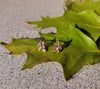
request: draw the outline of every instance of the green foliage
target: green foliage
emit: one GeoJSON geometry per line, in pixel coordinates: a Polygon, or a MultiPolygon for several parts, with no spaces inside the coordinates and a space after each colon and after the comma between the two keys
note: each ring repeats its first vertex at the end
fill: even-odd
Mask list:
{"type": "Polygon", "coordinates": [[[71,10],[77,12],[81,12],[85,10],[92,10],[96,11],[96,13],[100,14],[100,8],[99,3],[100,5],[100,0],[96,1],[92,0],[82,0],[84,1],[80,3],[78,0],[75,2],[74,2],[71,8],[71,10]]]}
{"type": "Polygon", "coordinates": [[[100,10],[97,8],[100,8],[99,3],[100,1],[95,2],[92,0],[85,0],[82,2],[81,3],[77,1],[73,2],[70,1],[72,0],[68,0],[69,2],[65,5],[67,6],[69,11],[65,11],[64,15],[60,17],[52,18],[46,18],[42,17],[42,21],[32,22],[27,22],[28,24],[33,25],[37,25],[38,28],[54,27],[58,30],[57,31],[56,33],[47,33],[45,34],[41,33],[41,30],[39,33],[41,37],[40,39],[12,39],[12,43],[8,44],[1,42],[2,45],[7,48],[10,52],[10,54],[17,55],[15,54],[20,54],[24,52],[27,54],[27,59],[22,69],[22,70],[25,69],[34,67],[37,64],[39,64],[43,62],[50,62],[52,61],[60,63],[62,65],[64,72],[65,79],[67,80],[73,76],[76,73],[84,66],[90,64],[100,63],[100,51],[97,46],[96,42],[100,35],[100,18],[99,14],[100,10]],[[59,45],[63,48],[61,48],[57,49],[61,52],[53,52],[58,44],[59,45]],[[37,46],[39,42],[43,42],[42,47],[43,45],[43,49],[40,46],[40,48],[37,46]],[[47,52],[43,51],[44,48],[46,51],[47,52]],[[57,43],[61,42],[60,43],[60,44],[57,43]]]}

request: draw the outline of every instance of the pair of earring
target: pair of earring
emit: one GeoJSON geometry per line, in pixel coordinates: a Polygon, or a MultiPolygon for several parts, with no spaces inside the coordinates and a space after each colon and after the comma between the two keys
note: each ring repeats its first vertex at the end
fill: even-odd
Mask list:
{"type": "MultiPolygon", "coordinates": [[[[53,53],[57,52],[58,54],[62,49],[62,45],[61,47],[59,40],[58,43],[55,44],[53,50],[52,51],[53,53]]],[[[39,44],[37,46],[39,47],[39,51],[43,50],[41,51],[46,52],[45,42],[41,40],[40,40],[39,44]]]]}

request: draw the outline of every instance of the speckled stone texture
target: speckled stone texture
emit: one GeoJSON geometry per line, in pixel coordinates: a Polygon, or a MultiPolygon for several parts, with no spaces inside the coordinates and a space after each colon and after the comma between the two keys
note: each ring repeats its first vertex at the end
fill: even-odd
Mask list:
{"type": "MultiPolygon", "coordinates": [[[[91,66],[87,66],[82,69],[68,81],[65,80],[63,74],[63,70],[61,65],[55,62],[56,63],[51,62],[45,63],[40,64],[31,69],[28,69],[21,71],[22,66],[24,63],[26,59],[27,55],[24,53],[20,55],[8,55],[8,53],[9,51],[4,48],[4,47],[0,45],[0,89],[100,89],[100,64],[98,64],[91,66]]],[[[27,24],[26,25],[26,21],[36,21],[41,20],[40,15],[46,17],[55,17],[63,15],[64,12],[61,0],[0,0],[0,42],[2,41],[8,43],[12,42],[11,41],[11,37],[16,38],[34,38],[39,37],[38,33],[35,28],[32,28],[34,27],[27,24]]]]}

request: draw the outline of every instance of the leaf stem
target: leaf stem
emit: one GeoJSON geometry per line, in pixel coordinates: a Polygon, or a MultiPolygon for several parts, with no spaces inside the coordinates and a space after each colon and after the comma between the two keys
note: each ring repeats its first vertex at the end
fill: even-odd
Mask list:
{"type": "Polygon", "coordinates": [[[66,0],[62,0],[63,6],[63,8],[66,10],[64,11],[68,11],[67,7],[66,6],[66,0]]]}

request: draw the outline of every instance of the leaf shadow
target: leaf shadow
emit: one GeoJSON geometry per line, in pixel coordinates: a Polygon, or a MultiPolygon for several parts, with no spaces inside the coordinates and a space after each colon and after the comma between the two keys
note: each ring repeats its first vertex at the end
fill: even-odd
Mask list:
{"type": "Polygon", "coordinates": [[[94,40],[90,33],[84,29],[80,27],[76,24],[75,27],[82,32],[93,40],[94,40]]]}
{"type": "Polygon", "coordinates": [[[96,41],[96,44],[99,50],[100,50],[100,35],[96,41]]]}

